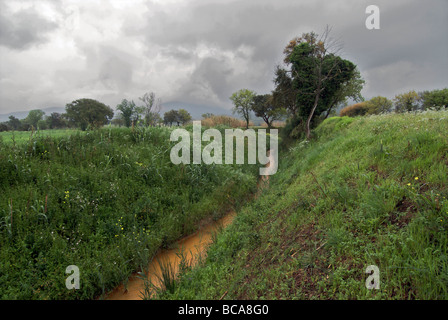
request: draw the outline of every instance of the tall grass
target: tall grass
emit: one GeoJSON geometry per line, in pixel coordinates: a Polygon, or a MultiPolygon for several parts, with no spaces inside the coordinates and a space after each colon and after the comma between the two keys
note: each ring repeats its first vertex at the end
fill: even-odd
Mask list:
{"type": "Polygon", "coordinates": [[[0,284],[0,299],[92,299],[117,285],[131,274],[144,266],[160,247],[167,247],[177,239],[194,231],[202,219],[211,216],[219,217],[231,208],[241,206],[247,195],[255,189],[257,168],[251,166],[221,165],[173,165],[170,160],[170,150],[174,143],[169,141],[170,128],[105,128],[96,131],[72,132],[59,136],[33,134],[20,143],[0,139],[0,284]],[[68,265],[78,265],[81,274],[79,290],[68,290],[65,286],[65,270],[68,265]]]}

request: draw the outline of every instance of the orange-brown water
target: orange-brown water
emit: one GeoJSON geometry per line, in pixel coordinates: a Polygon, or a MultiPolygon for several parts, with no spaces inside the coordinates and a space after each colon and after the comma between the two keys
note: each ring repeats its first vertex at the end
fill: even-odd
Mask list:
{"type": "MultiPolygon", "coordinates": [[[[161,275],[161,270],[160,265],[171,265],[174,273],[178,272],[179,265],[181,261],[181,254],[189,265],[194,265],[197,261],[199,256],[204,256],[208,247],[211,243],[213,238],[213,234],[231,223],[235,216],[235,212],[231,211],[221,219],[213,223],[207,225],[195,233],[178,241],[177,248],[171,249],[161,250],[152,261],[148,267],[147,278],[153,285],[159,288],[163,286],[160,281],[161,275]]],[[[142,292],[145,287],[145,280],[137,274],[133,274],[129,279],[125,289],[123,284],[118,287],[108,294],[106,300],[142,300],[142,292]]]]}
{"type": "MultiPolygon", "coordinates": [[[[233,220],[236,215],[235,211],[230,211],[222,218],[205,226],[193,234],[178,241],[176,248],[172,249],[161,250],[151,262],[148,267],[146,275],[146,280],[137,274],[132,275],[128,280],[126,287],[122,284],[116,288],[106,296],[106,300],[142,300],[145,287],[145,282],[151,282],[153,286],[160,288],[164,286],[161,283],[162,271],[160,266],[171,266],[173,273],[177,274],[181,260],[181,256],[184,257],[186,264],[192,266],[196,264],[199,257],[205,257],[206,251],[213,239],[213,234],[229,225],[233,220]]],[[[264,188],[269,184],[269,176],[262,176],[258,184],[258,190],[256,198],[264,188]]],[[[272,163],[273,159],[270,155],[270,160],[272,163]]]]}

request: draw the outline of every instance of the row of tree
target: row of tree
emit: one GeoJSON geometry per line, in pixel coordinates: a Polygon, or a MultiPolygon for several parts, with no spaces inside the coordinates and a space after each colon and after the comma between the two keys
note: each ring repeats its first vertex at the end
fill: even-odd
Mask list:
{"type": "Polygon", "coordinates": [[[286,115],[286,109],[275,101],[273,94],[264,94],[260,95],[249,89],[242,89],[232,94],[230,98],[234,105],[233,112],[239,114],[246,122],[246,128],[248,128],[252,111],[257,117],[261,117],[270,129],[274,121],[280,119],[286,115]]]}
{"type": "Polygon", "coordinates": [[[234,93],[230,98],[234,105],[234,111],[244,118],[248,127],[251,111],[257,116],[263,118],[270,128],[274,120],[286,116],[287,123],[283,131],[287,136],[297,138],[303,136],[310,138],[312,128],[331,114],[347,105],[349,100],[356,103],[342,110],[342,114],[348,113],[352,115],[367,114],[376,114],[393,111],[398,112],[425,110],[430,108],[439,109],[448,105],[448,89],[419,92],[412,91],[398,95],[392,100],[379,96],[366,101],[360,93],[365,83],[355,64],[340,57],[339,53],[342,47],[339,42],[330,37],[331,30],[328,25],[321,36],[313,32],[305,33],[300,37],[293,38],[283,50],[284,58],[282,65],[276,65],[274,80],[275,88],[270,94],[258,95],[249,89],[242,89],[234,93]]]}
{"type": "Polygon", "coordinates": [[[7,131],[11,130],[18,131],[27,131],[33,128],[48,129],[54,129],[68,127],[67,122],[65,118],[60,113],[54,112],[47,116],[45,114],[42,110],[37,109],[35,110],[31,110],[28,115],[25,119],[19,119],[13,115],[9,116],[9,120],[5,122],[0,123],[0,131],[7,131]]]}
{"type": "Polygon", "coordinates": [[[88,128],[97,128],[109,123],[129,127],[134,125],[155,126],[163,123],[170,126],[174,123],[181,124],[185,124],[191,120],[191,116],[185,109],[175,110],[171,110],[165,113],[163,120],[160,115],[161,105],[161,100],[156,98],[155,92],[145,93],[140,99],[144,104],[141,106],[137,106],[134,101],[130,101],[123,99],[121,103],[117,105],[116,110],[120,112],[114,120],[114,110],[103,103],[93,99],[78,99],[66,105],[65,113],[52,112],[49,116],[45,116],[45,112],[39,109],[31,110],[25,119],[19,119],[12,115],[9,117],[9,121],[0,123],[0,131],[6,131],[10,130],[21,131],[27,131],[33,129],[39,129],[78,128],[85,130],[88,128]]]}
{"type": "Polygon", "coordinates": [[[391,112],[396,112],[401,113],[403,112],[422,111],[430,109],[438,110],[448,107],[448,88],[429,91],[423,91],[418,93],[414,90],[404,93],[396,95],[393,100],[380,96],[375,97],[367,101],[357,103],[343,108],[340,112],[340,116],[358,116],[391,112]]]}
{"type": "Polygon", "coordinates": [[[19,131],[24,131],[40,129],[41,130],[48,129],[71,128],[78,128],[85,130],[89,127],[99,127],[110,122],[114,115],[113,110],[108,106],[96,100],[90,99],[78,99],[66,105],[65,112],[63,114],[55,112],[51,113],[49,116],[45,116],[45,112],[39,109],[31,110],[25,119],[19,119],[12,115],[9,117],[9,121],[0,124],[0,131],[14,130],[19,131]]]}

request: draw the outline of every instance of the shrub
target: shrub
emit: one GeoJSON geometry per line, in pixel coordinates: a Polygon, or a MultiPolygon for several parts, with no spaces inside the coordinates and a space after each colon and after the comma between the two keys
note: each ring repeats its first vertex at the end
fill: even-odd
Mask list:
{"type": "Polygon", "coordinates": [[[369,106],[368,104],[364,102],[360,102],[346,107],[344,108],[340,111],[340,115],[341,117],[345,116],[352,117],[358,116],[362,116],[367,114],[369,110],[369,106]]]}

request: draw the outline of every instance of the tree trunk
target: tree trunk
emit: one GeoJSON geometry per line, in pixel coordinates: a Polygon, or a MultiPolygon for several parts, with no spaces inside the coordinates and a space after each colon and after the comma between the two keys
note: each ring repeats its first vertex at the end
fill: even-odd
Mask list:
{"type": "Polygon", "coordinates": [[[311,111],[307,120],[306,129],[306,136],[309,141],[310,138],[310,134],[311,136],[310,129],[310,123],[316,109],[318,104],[321,88],[321,82],[319,81],[317,90],[316,91],[316,95],[313,107],[311,111]]]}

